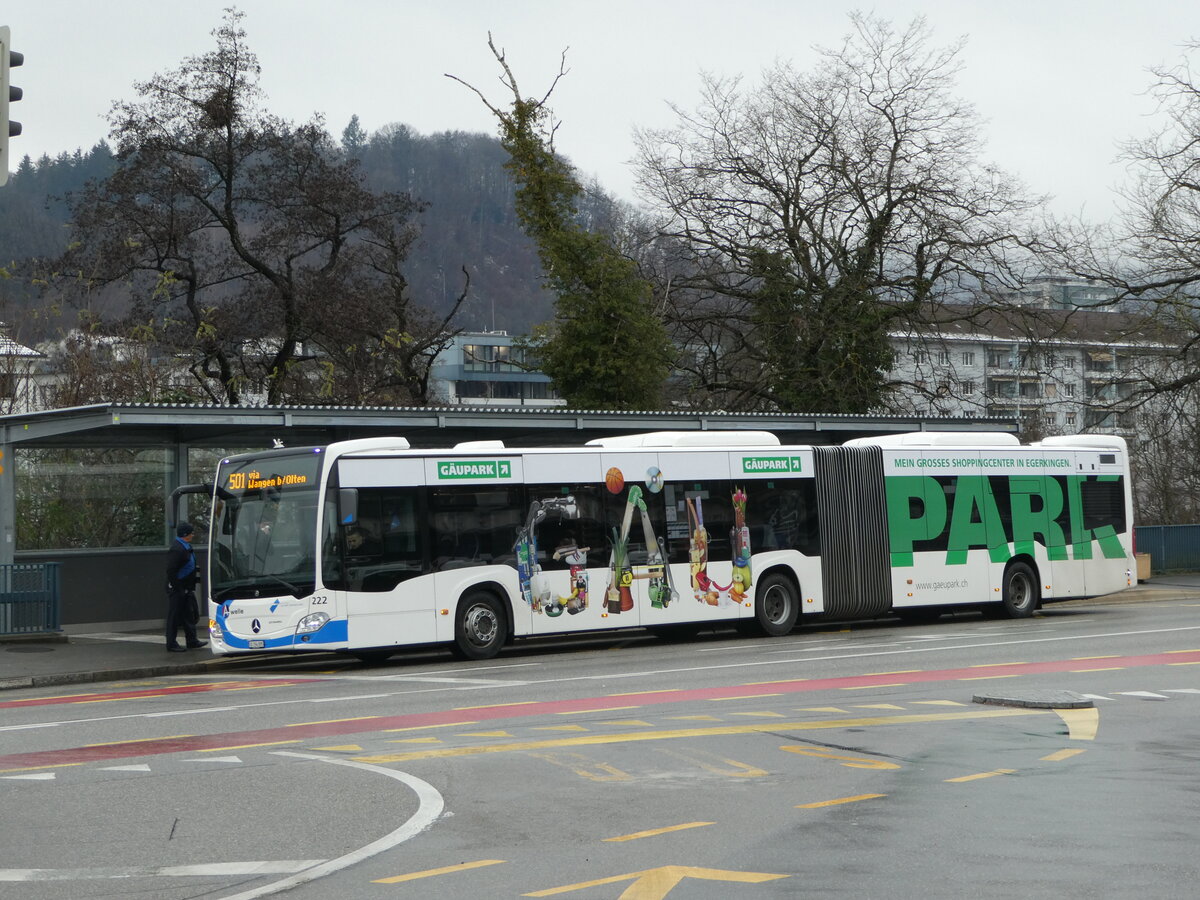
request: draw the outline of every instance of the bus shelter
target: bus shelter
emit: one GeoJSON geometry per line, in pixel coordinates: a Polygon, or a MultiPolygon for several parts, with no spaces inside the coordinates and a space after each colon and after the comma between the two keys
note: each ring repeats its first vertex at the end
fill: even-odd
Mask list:
{"type": "MultiPolygon", "coordinates": [[[[852,438],[918,431],[1019,431],[1015,419],[669,411],[584,411],[553,407],[228,407],[176,404],[110,404],[0,416],[0,566],[57,564],[57,620],[68,633],[156,625],[165,615],[164,553],[174,531],[167,500],[178,486],[210,481],[221,458],[235,453],[277,446],[312,446],[345,439],[392,435],[404,436],[414,447],[445,447],[466,441],[498,440],[509,446],[580,445],[595,438],[654,431],[752,430],[774,432],[785,445],[841,443],[852,438]]],[[[203,564],[207,512],[194,498],[179,511],[197,526],[197,552],[203,564]]]]}

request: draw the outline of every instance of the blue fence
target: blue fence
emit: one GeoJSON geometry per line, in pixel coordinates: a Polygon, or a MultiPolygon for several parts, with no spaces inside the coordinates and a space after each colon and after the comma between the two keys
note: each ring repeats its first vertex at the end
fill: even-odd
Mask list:
{"type": "Polygon", "coordinates": [[[1150,554],[1152,572],[1184,571],[1200,571],[1200,525],[1174,525],[1170,526],[1135,526],[1135,536],[1137,552],[1150,554]]]}
{"type": "Polygon", "coordinates": [[[0,635],[35,634],[60,631],[60,616],[59,563],[0,565],[0,635]]]}

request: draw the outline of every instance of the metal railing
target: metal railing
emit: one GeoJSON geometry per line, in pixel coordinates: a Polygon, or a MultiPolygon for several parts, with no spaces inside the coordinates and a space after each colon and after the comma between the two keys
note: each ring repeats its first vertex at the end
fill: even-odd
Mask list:
{"type": "Polygon", "coordinates": [[[0,636],[49,633],[60,631],[60,563],[0,564],[0,636]]]}
{"type": "Polygon", "coordinates": [[[1148,553],[1151,558],[1151,571],[1157,573],[1173,571],[1200,571],[1200,525],[1137,526],[1135,530],[1137,553],[1148,553]]]}

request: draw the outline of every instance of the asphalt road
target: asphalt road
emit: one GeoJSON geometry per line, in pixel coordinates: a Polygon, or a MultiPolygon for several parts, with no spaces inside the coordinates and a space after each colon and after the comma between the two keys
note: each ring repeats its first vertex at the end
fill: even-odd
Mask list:
{"type": "Polygon", "coordinates": [[[288,891],[288,898],[461,898],[556,897],[584,900],[750,900],[784,898],[1192,897],[1200,866],[1194,847],[1200,816],[1200,601],[1111,602],[1053,607],[1032,620],[990,621],[971,614],[920,627],[887,622],[804,628],[783,639],[749,639],[729,634],[670,644],[638,633],[519,646],[486,663],[460,663],[439,652],[414,653],[378,666],[308,661],[213,678],[177,677],[64,690],[13,690],[0,697],[0,890],[4,897],[251,898],[288,891]],[[1074,696],[1087,707],[1070,709],[1040,701],[1074,696]]]}

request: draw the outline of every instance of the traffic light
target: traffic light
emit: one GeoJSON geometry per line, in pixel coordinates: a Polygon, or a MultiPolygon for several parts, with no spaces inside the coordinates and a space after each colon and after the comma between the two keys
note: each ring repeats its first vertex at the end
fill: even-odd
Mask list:
{"type": "Polygon", "coordinates": [[[11,50],[10,31],[9,26],[0,26],[0,186],[7,182],[10,169],[8,139],[21,134],[21,124],[9,119],[9,103],[21,100],[23,92],[21,88],[10,85],[10,69],[23,64],[23,54],[11,50]]]}

